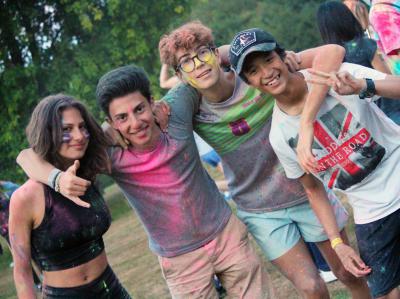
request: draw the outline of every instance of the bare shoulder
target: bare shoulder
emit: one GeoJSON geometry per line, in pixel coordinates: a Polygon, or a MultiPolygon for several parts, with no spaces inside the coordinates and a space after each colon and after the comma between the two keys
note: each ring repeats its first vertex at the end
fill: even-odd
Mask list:
{"type": "Polygon", "coordinates": [[[15,209],[19,212],[29,211],[33,209],[44,201],[44,195],[43,184],[33,180],[29,179],[15,191],[12,195],[10,202],[10,214],[15,209]]]}

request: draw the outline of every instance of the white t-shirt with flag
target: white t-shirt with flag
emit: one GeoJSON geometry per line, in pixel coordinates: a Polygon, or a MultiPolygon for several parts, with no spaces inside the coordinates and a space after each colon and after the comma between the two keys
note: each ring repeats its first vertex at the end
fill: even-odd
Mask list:
{"type": "MultiPolygon", "coordinates": [[[[363,224],[372,222],[387,216],[400,208],[400,127],[388,118],[384,114],[372,101],[359,99],[358,95],[340,96],[331,89],[321,107],[314,124],[314,139],[312,147],[312,151],[318,162],[319,169],[315,176],[323,182],[328,188],[341,191],[346,194],[354,211],[354,216],[356,224],[363,224]]],[[[282,164],[288,178],[300,178],[304,173],[298,162],[295,149],[298,141],[298,131],[300,120],[300,115],[294,116],[287,115],[275,104],[270,135],[270,142],[282,164]]],[[[375,70],[349,63],[344,63],[340,69],[347,71],[357,78],[370,78],[374,80],[384,79],[386,75],[375,70]]],[[[302,71],[306,78],[311,75],[306,71],[302,71]]],[[[378,96],[371,99],[376,100],[378,96]]]]}

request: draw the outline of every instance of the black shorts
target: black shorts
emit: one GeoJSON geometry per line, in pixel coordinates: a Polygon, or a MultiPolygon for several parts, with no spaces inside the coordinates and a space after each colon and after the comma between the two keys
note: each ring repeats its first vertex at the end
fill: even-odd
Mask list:
{"type": "Polygon", "coordinates": [[[400,209],[379,220],[369,223],[354,226],[361,257],[366,264],[372,268],[372,272],[367,277],[368,284],[374,297],[378,297],[386,295],[400,284],[400,209]]]}
{"type": "Polygon", "coordinates": [[[109,265],[102,274],[97,278],[93,281],[87,284],[81,286],[65,288],[62,288],[46,286],[43,287],[43,298],[46,299],[115,299],[132,299],[128,293],[120,283],[118,279],[109,265]]]}

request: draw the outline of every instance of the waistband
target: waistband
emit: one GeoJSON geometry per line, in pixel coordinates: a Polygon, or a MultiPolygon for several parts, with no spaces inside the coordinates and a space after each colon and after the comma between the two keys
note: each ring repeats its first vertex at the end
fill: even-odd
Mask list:
{"type": "MultiPolygon", "coordinates": [[[[119,284],[118,279],[109,265],[107,266],[101,275],[92,281],[86,284],[74,287],[55,287],[44,285],[43,288],[43,294],[44,298],[62,298],[91,298],[100,295],[104,292],[108,293],[111,288],[117,283],[119,284]]],[[[102,296],[97,298],[103,298],[102,296]]]]}

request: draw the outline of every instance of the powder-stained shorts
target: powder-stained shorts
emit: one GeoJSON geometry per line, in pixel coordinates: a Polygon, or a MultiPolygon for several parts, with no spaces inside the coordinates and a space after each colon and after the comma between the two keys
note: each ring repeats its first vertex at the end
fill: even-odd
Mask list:
{"type": "Polygon", "coordinates": [[[395,212],[383,218],[373,222],[365,224],[356,224],[355,231],[361,257],[366,264],[372,268],[372,272],[367,277],[368,284],[374,297],[379,297],[387,294],[393,289],[400,285],[400,209],[395,212]]]}
{"type": "Polygon", "coordinates": [[[269,294],[271,285],[269,278],[262,261],[255,251],[249,240],[247,230],[245,226],[233,213],[224,230],[217,235],[217,237],[205,245],[193,251],[174,257],[163,257],[159,256],[159,262],[165,279],[169,288],[172,298],[177,299],[198,299],[202,298],[213,299],[217,299],[218,297],[213,281],[214,274],[216,274],[227,292],[229,298],[257,299],[270,298],[276,298],[269,294]]]}
{"type": "MultiPolygon", "coordinates": [[[[266,257],[270,260],[275,260],[287,252],[296,245],[301,237],[307,242],[320,242],[329,240],[321,224],[312,209],[308,201],[299,205],[270,212],[258,213],[250,213],[242,210],[238,210],[238,217],[246,224],[249,231],[262,249],[266,257]]],[[[345,227],[348,219],[348,214],[338,198],[334,194],[331,190],[327,190],[328,197],[334,211],[340,231],[345,227]]]]}

